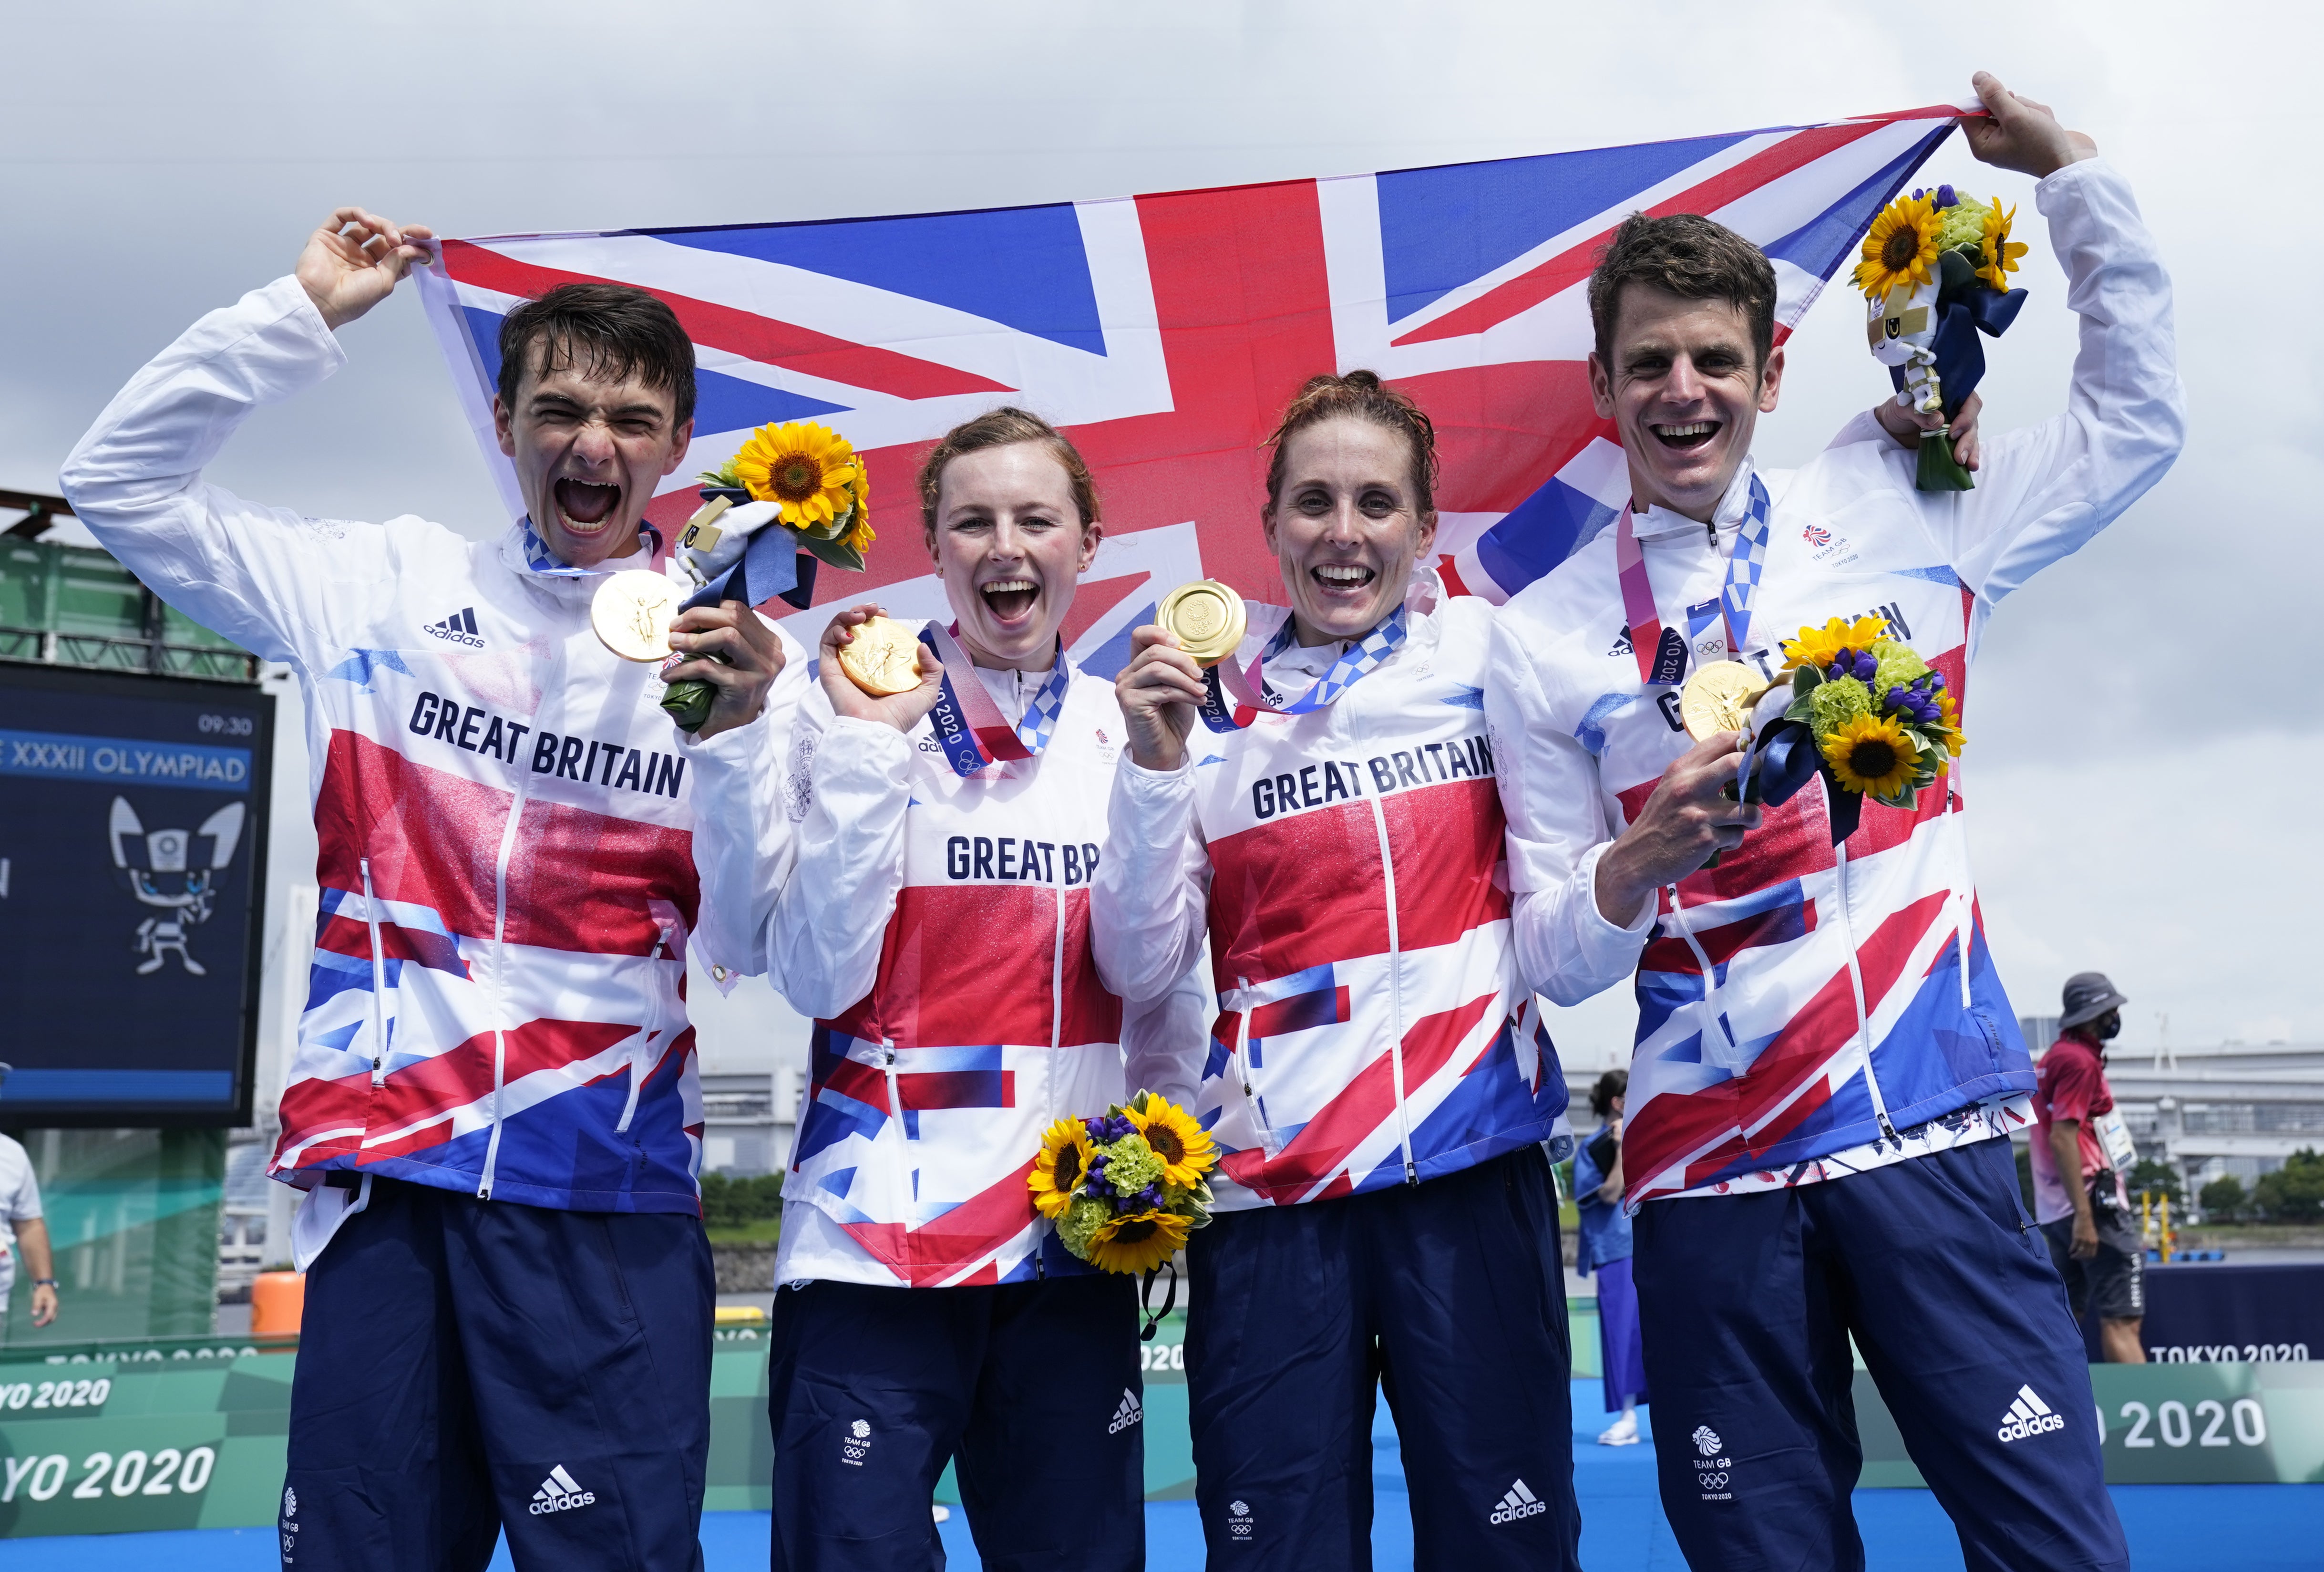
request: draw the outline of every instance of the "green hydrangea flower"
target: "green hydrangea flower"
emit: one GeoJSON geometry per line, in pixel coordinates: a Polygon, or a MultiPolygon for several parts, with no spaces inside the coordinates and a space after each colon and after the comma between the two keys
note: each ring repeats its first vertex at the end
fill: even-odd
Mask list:
{"type": "Polygon", "coordinates": [[[1125,1194],[1138,1192],[1160,1179],[1166,1167],[1141,1135],[1134,1133],[1116,1142],[1097,1146],[1096,1152],[1107,1160],[1103,1177],[1117,1190],[1125,1194]]]}
{"type": "Polygon", "coordinates": [[[1941,251],[1966,245],[1972,250],[1980,252],[1989,205],[1962,195],[1955,206],[1941,210],[1937,245],[1941,251]]]}
{"type": "Polygon", "coordinates": [[[1826,680],[1809,694],[1812,729],[1818,737],[1829,736],[1849,720],[1872,715],[1869,691],[1862,681],[1851,677],[1826,680]]]}
{"type": "Polygon", "coordinates": [[[1896,641],[1884,639],[1877,642],[1871,651],[1877,663],[1875,676],[1870,685],[1870,692],[1885,697],[1892,687],[1908,686],[1930,670],[1924,661],[1907,645],[1896,641]]]}
{"type": "Polygon", "coordinates": [[[1057,1225],[1059,1236],[1067,1248],[1078,1258],[1087,1260],[1094,1234],[1115,1213],[1111,1203],[1084,1195],[1075,1197],[1057,1225]]]}

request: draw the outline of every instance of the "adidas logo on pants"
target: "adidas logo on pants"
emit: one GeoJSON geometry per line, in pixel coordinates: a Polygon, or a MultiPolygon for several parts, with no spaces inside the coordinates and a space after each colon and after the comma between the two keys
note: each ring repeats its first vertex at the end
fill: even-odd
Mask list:
{"type": "Polygon", "coordinates": [[[1489,1516],[1489,1522],[1497,1525],[1508,1523],[1546,1512],[1546,1505],[1536,1498],[1522,1479],[1517,1479],[1489,1516]]]}
{"type": "Polygon", "coordinates": [[[594,1493],[584,1490],[559,1464],[556,1466],[533,1496],[530,1507],[531,1515],[542,1515],[593,1504],[595,1499],[594,1493]]]}
{"type": "Polygon", "coordinates": [[[1997,1433],[1998,1439],[2006,1443],[2063,1429],[2064,1422],[2061,1417],[2053,1412],[2028,1385],[2022,1385],[1997,1433]]]}
{"type": "Polygon", "coordinates": [[[1124,1429],[1140,1423],[1142,1419],[1142,1409],[1136,1394],[1125,1388],[1121,1401],[1108,1429],[1109,1435],[1117,1434],[1124,1429]]]}

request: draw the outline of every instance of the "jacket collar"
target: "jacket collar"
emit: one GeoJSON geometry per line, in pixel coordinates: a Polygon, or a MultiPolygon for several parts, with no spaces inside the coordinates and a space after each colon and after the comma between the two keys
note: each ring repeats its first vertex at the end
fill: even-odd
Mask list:
{"type": "MultiPolygon", "coordinates": [[[[1700,539],[1705,532],[1702,522],[1656,504],[1632,513],[1632,536],[1640,541],[1663,541],[1683,536],[1691,532],[1700,539]]],[[[1714,513],[1712,524],[1722,536],[1731,533],[1748,510],[1750,480],[1756,469],[1753,458],[1747,454],[1733,476],[1714,513]]]]}
{"type": "Polygon", "coordinates": [[[528,518],[521,518],[502,534],[496,548],[501,564],[519,581],[536,593],[561,606],[586,605],[593,597],[604,576],[629,569],[657,569],[656,550],[659,537],[641,532],[640,548],[628,556],[610,560],[593,569],[576,571],[566,568],[549,554],[528,518]]]}

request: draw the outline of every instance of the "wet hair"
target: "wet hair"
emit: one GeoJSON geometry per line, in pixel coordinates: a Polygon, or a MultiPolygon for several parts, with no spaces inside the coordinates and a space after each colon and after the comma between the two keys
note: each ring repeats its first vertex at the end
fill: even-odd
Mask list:
{"type": "Polygon", "coordinates": [[[500,365],[497,391],[502,402],[513,411],[522,375],[530,368],[537,377],[569,368],[586,376],[619,381],[635,375],[650,388],[672,394],[677,427],[692,420],[696,405],[696,360],[693,345],[671,308],[643,290],[613,283],[560,284],[515,308],[503,318],[499,333],[500,365]],[[529,367],[534,344],[543,345],[540,366],[529,367]]]}
{"type": "Polygon", "coordinates": [[[1434,513],[1434,488],[1439,468],[1433,422],[1419,404],[1406,393],[1383,383],[1375,372],[1360,369],[1342,375],[1319,375],[1309,378],[1285,410],[1277,425],[1264,445],[1273,449],[1267,475],[1268,512],[1271,514],[1279,504],[1289,439],[1299,431],[1333,418],[1351,417],[1369,421],[1406,438],[1412,454],[1412,483],[1418,515],[1425,520],[1434,513]]]}
{"type": "Polygon", "coordinates": [[[1073,443],[1040,416],[1015,407],[1001,406],[954,427],[928,452],[918,472],[918,482],[924,527],[932,533],[936,527],[941,479],[945,467],[954,459],[968,453],[1019,443],[1037,443],[1044,446],[1067,475],[1080,522],[1084,530],[1101,520],[1098,494],[1089,467],[1073,443]]]}
{"type": "Polygon", "coordinates": [[[1761,249],[1736,232],[1700,215],[1683,214],[1655,217],[1634,212],[1618,227],[1610,242],[1601,249],[1589,282],[1588,295],[1598,356],[1610,368],[1621,291],[1629,284],[1645,285],[1690,301],[1720,300],[1730,304],[1748,320],[1758,365],[1765,366],[1773,347],[1777,286],[1774,269],[1761,249]]]}
{"type": "Polygon", "coordinates": [[[1627,1095],[1628,1074],[1626,1069],[1617,1068],[1608,1071],[1600,1077],[1591,1094],[1591,1105],[1594,1114],[1602,1120],[1611,1114],[1613,1099],[1627,1095]]]}

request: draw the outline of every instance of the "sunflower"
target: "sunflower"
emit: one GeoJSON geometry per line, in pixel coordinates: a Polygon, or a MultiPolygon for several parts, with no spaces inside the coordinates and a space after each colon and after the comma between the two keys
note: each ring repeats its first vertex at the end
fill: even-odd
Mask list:
{"type": "Polygon", "coordinates": [[[1959,706],[1950,694],[1941,694],[1938,700],[1941,718],[1934,727],[1929,728],[1944,745],[1949,756],[1958,756],[1965,744],[1965,736],[1959,726],[1959,706]]]}
{"type": "Polygon", "coordinates": [[[1185,1244],[1192,1224],[1188,1217],[1151,1210],[1120,1216],[1102,1225],[1093,1234],[1088,1259],[1093,1264],[1107,1271],[1138,1274],[1153,1270],[1170,1258],[1185,1244]]]}
{"type": "Polygon", "coordinates": [[[1211,1136],[1185,1111],[1165,1099],[1148,1096],[1143,1112],[1133,1105],[1123,1111],[1163,1164],[1163,1183],[1191,1189],[1216,1162],[1216,1151],[1211,1136]]]}
{"type": "Polygon", "coordinates": [[[1046,1133],[1027,1180],[1038,1211],[1053,1220],[1062,1217],[1073,1202],[1073,1193],[1085,1175],[1093,1151],[1082,1120],[1066,1118],[1055,1122],[1046,1133]]]}
{"type": "Polygon", "coordinates": [[[779,502],[782,524],[805,531],[826,525],[844,514],[853,504],[862,469],[847,439],[812,421],[759,428],[745,442],[730,467],[753,500],[779,502]]]}
{"type": "Polygon", "coordinates": [[[1917,287],[1931,282],[1939,260],[1938,235],[1941,222],[1933,204],[1933,193],[1899,198],[1876,217],[1862,245],[1861,259],[1854,272],[1855,283],[1868,299],[1880,300],[1898,287],[1917,287]]]}
{"type": "Polygon", "coordinates": [[[1986,213],[1981,243],[1981,263],[1977,275],[1997,291],[2006,291],[2009,287],[2006,274],[2017,270],[2018,261],[2028,250],[2028,245],[2009,239],[2015,209],[2003,209],[1997,197],[1986,213]]]}
{"type": "Polygon", "coordinates": [[[859,461],[855,466],[855,479],[852,487],[853,520],[844,541],[860,555],[877,537],[869,522],[869,491],[868,468],[859,461]]]}
{"type": "Polygon", "coordinates": [[[1920,758],[1901,724],[1892,718],[1866,716],[1844,722],[1831,735],[1821,741],[1821,751],[1841,788],[1886,800],[1902,791],[1913,780],[1920,758]]]}
{"type": "Polygon", "coordinates": [[[1820,670],[1831,664],[1841,650],[1866,650],[1886,631],[1885,617],[1874,615],[1849,621],[1834,617],[1821,629],[1803,627],[1797,639],[1783,643],[1785,670],[1810,665],[1820,670]]]}

